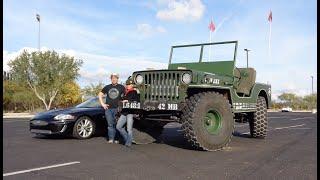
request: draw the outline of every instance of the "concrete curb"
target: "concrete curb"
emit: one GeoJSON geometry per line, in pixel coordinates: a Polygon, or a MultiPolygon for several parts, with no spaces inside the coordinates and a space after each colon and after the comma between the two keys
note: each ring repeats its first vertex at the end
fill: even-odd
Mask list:
{"type": "Polygon", "coordinates": [[[34,115],[35,114],[27,113],[4,113],[3,116],[3,118],[32,118],[34,115]]]}
{"type": "Polygon", "coordinates": [[[4,114],[3,118],[9,119],[12,118],[10,119],[19,118],[31,118],[35,116],[33,115],[28,115],[20,116],[22,115],[18,116],[5,116],[4,114]]]}

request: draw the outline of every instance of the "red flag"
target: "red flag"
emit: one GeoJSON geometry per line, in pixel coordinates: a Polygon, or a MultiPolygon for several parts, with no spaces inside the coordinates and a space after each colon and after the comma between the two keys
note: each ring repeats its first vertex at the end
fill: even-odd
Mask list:
{"type": "Polygon", "coordinates": [[[272,22],[272,12],[271,9],[268,17],[268,21],[271,22],[272,22]]]}
{"type": "Polygon", "coordinates": [[[209,23],[209,27],[208,25],[210,31],[214,32],[215,28],[215,26],[212,20],[211,19],[210,25],[209,23]]]}

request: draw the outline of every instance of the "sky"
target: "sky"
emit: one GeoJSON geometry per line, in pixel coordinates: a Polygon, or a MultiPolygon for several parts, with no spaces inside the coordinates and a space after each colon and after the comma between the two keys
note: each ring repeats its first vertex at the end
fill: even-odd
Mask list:
{"type": "MultiPolygon", "coordinates": [[[[281,1],[273,0],[264,1],[242,0],[228,0],[224,1],[210,0],[157,0],[153,1],[141,0],[134,1],[128,0],[89,1],[39,0],[20,1],[16,0],[5,0],[3,5],[3,60],[4,70],[9,70],[7,63],[16,57],[25,49],[29,51],[36,51],[38,47],[38,36],[39,24],[36,19],[36,14],[40,14],[40,42],[41,50],[53,50],[73,56],[84,61],[80,71],[80,76],[77,81],[83,87],[92,83],[110,83],[109,78],[110,73],[115,72],[119,73],[122,82],[134,71],[149,68],[162,69],[167,68],[170,46],[175,45],[209,42],[209,24],[212,19],[216,27],[212,35],[213,42],[237,40],[239,42],[236,63],[236,67],[246,67],[246,56],[244,48],[250,49],[249,56],[249,66],[255,68],[257,73],[256,81],[271,84],[272,88],[272,98],[276,99],[282,92],[291,92],[300,95],[306,95],[311,93],[311,76],[314,76],[314,91],[316,91],[317,55],[316,0],[285,0],[281,1]],[[269,57],[269,36],[270,24],[267,18],[271,9],[273,17],[270,43],[271,48],[269,57]]],[[[228,55],[234,53],[227,51],[228,55]]]]}

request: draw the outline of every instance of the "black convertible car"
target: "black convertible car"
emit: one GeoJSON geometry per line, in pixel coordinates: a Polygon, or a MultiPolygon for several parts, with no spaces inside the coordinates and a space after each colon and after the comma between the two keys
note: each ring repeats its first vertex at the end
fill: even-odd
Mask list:
{"type": "Polygon", "coordinates": [[[76,138],[81,139],[85,139],[89,138],[95,134],[105,134],[107,130],[107,123],[105,117],[105,111],[100,104],[98,97],[94,97],[74,107],[69,108],[65,109],[57,109],[44,112],[36,114],[30,121],[30,132],[33,133],[45,135],[71,135],[76,138]]]}
{"type": "MultiPolygon", "coordinates": [[[[78,139],[87,139],[95,135],[101,135],[105,136],[107,132],[107,122],[105,118],[105,111],[101,105],[100,105],[98,97],[94,97],[74,107],[63,109],[57,109],[39,113],[34,116],[30,121],[30,132],[33,133],[48,136],[57,135],[68,136],[72,136],[78,139]]],[[[133,126],[133,139],[136,144],[146,144],[151,143],[157,140],[160,135],[165,124],[160,124],[156,121],[145,123],[144,119],[137,114],[134,116],[135,120],[133,126]]]]}

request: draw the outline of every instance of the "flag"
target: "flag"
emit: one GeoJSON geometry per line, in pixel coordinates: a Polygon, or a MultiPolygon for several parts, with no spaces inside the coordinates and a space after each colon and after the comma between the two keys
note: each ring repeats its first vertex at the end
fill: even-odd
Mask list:
{"type": "Polygon", "coordinates": [[[271,22],[272,22],[272,12],[271,9],[268,17],[268,21],[271,22]]]}
{"type": "Polygon", "coordinates": [[[40,15],[38,14],[36,14],[36,18],[39,23],[40,21],[40,15]]]}
{"type": "Polygon", "coordinates": [[[209,30],[213,32],[214,32],[215,28],[215,26],[212,20],[211,21],[209,25],[209,30]]]}

